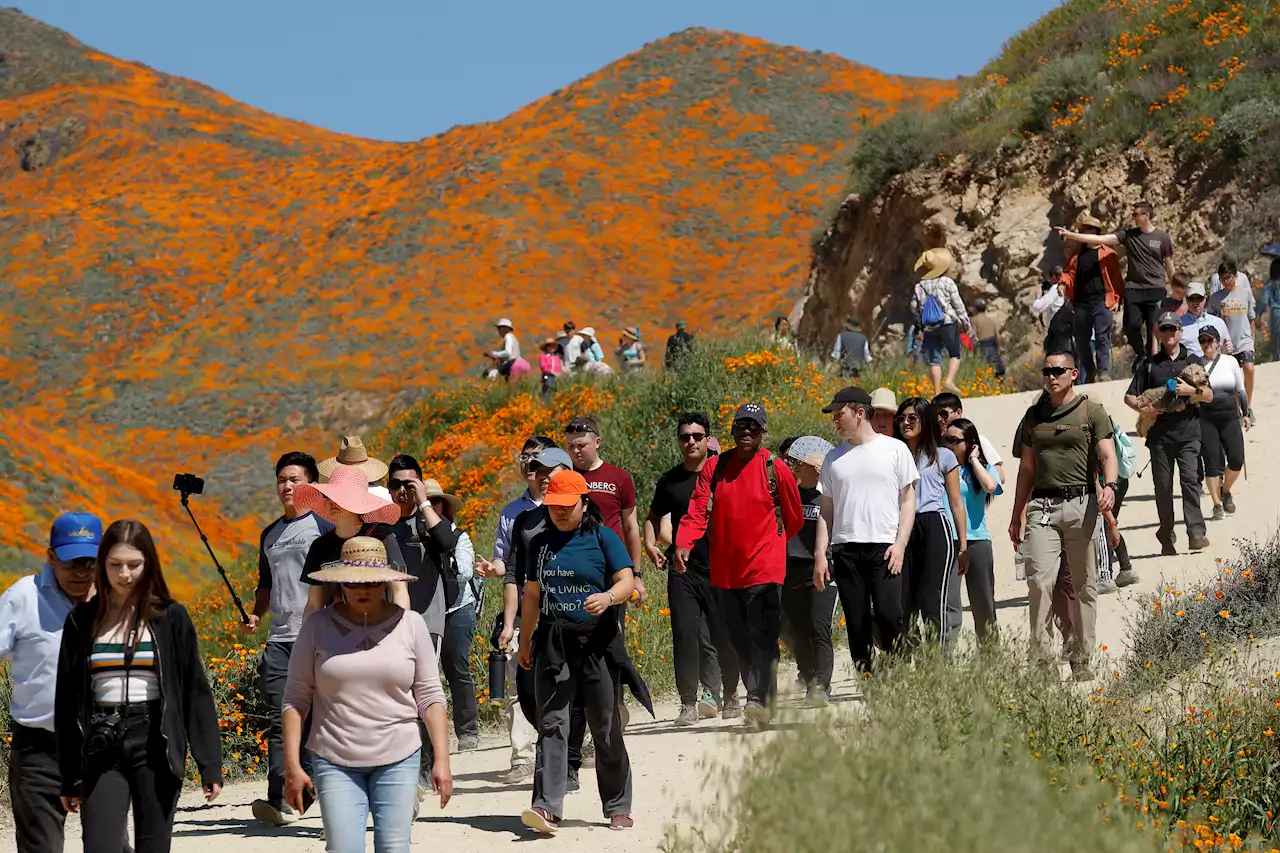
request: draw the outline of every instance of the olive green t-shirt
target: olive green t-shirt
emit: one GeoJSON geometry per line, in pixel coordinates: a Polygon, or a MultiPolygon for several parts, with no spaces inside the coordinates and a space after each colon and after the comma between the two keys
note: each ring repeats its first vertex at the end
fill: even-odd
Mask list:
{"type": "Polygon", "coordinates": [[[1113,428],[1110,417],[1103,406],[1080,395],[1062,407],[1054,407],[1047,394],[1043,394],[1025,415],[1014,441],[1014,454],[1020,457],[1023,445],[1031,445],[1036,461],[1034,489],[1049,489],[1091,485],[1091,473],[1096,471],[1096,462],[1091,466],[1098,442],[1111,436],[1113,428]],[[1089,419],[1090,429],[1085,429],[1085,417],[1089,419]]]}

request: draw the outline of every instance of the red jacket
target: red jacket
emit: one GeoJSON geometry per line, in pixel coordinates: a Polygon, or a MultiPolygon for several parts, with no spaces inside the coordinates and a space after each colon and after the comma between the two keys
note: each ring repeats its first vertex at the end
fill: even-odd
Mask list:
{"type": "Polygon", "coordinates": [[[789,468],[780,459],[774,462],[784,533],[779,536],[774,500],[770,493],[766,463],[768,452],[762,449],[744,465],[730,451],[707,460],[700,473],[686,514],[681,521],[676,539],[677,548],[688,549],[706,532],[710,520],[710,573],[712,586],[723,588],[741,588],[767,583],[783,583],[786,571],[786,544],[804,525],[803,508],[795,479],[789,468]],[[710,519],[708,511],[712,479],[718,465],[726,465],[725,472],[717,485],[710,519]]]}

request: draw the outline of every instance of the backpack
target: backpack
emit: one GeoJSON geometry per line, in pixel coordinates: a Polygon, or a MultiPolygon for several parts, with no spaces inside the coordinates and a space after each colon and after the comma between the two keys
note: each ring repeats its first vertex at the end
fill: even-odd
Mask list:
{"type": "MultiPolygon", "coordinates": [[[[785,529],[783,524],[779,489],[776,472],[776,461],[770,452],[766,450],[766,468],[769,491],[773,501],[775,519],[779,536],[785,537],[785,529]]],[[[718,461],[710,485],[711,496],[708,503],[708,516],[713,509],[715,492],[720,482],[724,479],[723,467],[718,461]]]]}
{"type": "Polygon", "coordinates": [[[921,315],[921,323],[926,328],[934,328],[946,322],[946,314],[941,302],[936,295],[926,290],[926,297],[922,306],[921,315]]]}
{"type": "Polygon", "coordinates": [[[1112,422],[1113,430],[1113,438],[1116,450],[1119,479],[1131,479],[1137,471],[1136,460],[1136,452],[1132,442],[1127,433],[1117,425],[1113,418],[1112,422]]]}

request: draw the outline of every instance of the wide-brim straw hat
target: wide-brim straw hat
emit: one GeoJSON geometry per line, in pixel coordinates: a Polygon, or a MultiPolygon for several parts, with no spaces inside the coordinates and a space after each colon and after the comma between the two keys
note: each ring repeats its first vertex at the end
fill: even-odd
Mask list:
{"type": "Polygon", "coordinates": [[[1100,234],[1105,232],[1105,227],[1101,221],[1089,214],[1085,213],[1080,216],[1072,226],[1072,230],[1078,231],[1083,227],[1092,227],[1100,234]]]}
{"type": "Polygon", "coordinates": [[[343,584],[374,583],[385,583],[403,581],[415,581],[416,577],[400,570],[389,562],[384,542],[372,537],[356,536],[343,542],[339,560],[325,564],[311,575],[311,579],[317,582],[343,584]]]}
{"type": "Polygon", "coordinates": [[[628,326],[622,332],[622,334],[635,340],[640,340],[642,336],[638,326],[628,326]]]}
{"type": "Polygon", "coordinates": [[[921,280],[927,280],[939,278],[948,274],[955,264],[954,258],[951,252],[944,247],[928,249],[921,255],[914,266],[914,270],[921,273],[921,280]]]}
{"type": "Polygon", "coordinates": [[[549,348],[558,348],[560,344],[558,339],[553,337],[548,337],[541,342],[540,348],[545,350],[549,348]]]}
{"type": "Polygon", "coordinates": [[[461,506],[461,499],[452,494],[444,492],[438,481],[433,478],[424,481],[424,486],[428,502],[431,498],[440,498],[449,503],[455,514],[461,506]]]}
{"type": "Polygon", "coordinates": [[[379,480],[387,475],[388,466],[380,460],[370,457],[359,436],[346,436],[341,439],[340,449],[337,455],[319,462],[317,468],[322,477],[331,478],[335,470],[342,466],[357,468],[365,473],[365,484],[379,480]]]}
{"type": "Polygon", "coordinates": [[[342,465],[337,467],[327,484],[300,484],[294,488],[294,506],[302,511],[311,511],[336,524],[336,519],[330,518],[325,506],[325,498],[347,511],[360,515],[365,522],[393,524],[401,518],[400,506],[369,493],[365,473],[355,466],[342,465]]]}

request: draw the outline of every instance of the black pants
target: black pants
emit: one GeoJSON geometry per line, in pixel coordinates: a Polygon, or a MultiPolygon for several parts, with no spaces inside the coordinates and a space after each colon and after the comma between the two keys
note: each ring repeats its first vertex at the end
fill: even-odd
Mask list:
{"type": "Polygon", "coordinates": [[[925,639],[948,645],[959,627],[953,614],[959,614],[959,583],[954,529],[948,516],[942,510],[917,513],[910,538],[904,572],[906,576],[905,609],[909,625],[918,615],[924,622],[925,639]]]}
{"type": "Polygon", "coordinates": [[[1202,407],[1200,419],[1202,452],[1205,477],[1222,477],[1227,469],[1239,472],[1243,467],[1245,459],[1245,441],[1240,419],[1234,411],[1212,412],[1202,407]]]}
{"type": "Polygon", "coordinates": [[[1112,313],[1103,300],[1092,303],[1075,306],[1074,321],[1074,335],[1077,363],[1080,369],[1082,383],[1097,382],[1099,373],[1110,373],[1112,313]]]}
{"type": "Polygon", "coordinates": [[[717,598],[737,655],[748,702],[768,707],[776,693],[776,665],[779,655],[778,643],[781,627],[781,584],[760,584],[754,586],[732,589],[717,588],[717,598]]]}
{"type": "MultiPolygon", "coordinates": [[[[1122,534],[1118,537],[1118,544],[1111,551],[1111,563],[1113,567],[1118,565],[1120,571],[1129,571],[1132,567],[1127,548],[1127,544],[1122,534]]],[[[1118,479],[1115,491],[1115,498],[1112,513],[1118,524],[1118,519],[1123,501],[1129,489],[1129,479],[1118,479]]]]}
{"type": "Polygon", "coordinates": [[[536,753],[532,804],[557,817],[564,816],[564,800],[570,764],[569,747],[572,711],[579,698],[596,747],[596,774],[599,793],[606,817],[631,813],[632,781],[629,760],[618,715],[615,687],[617,676],[609,664],[606,651],[578,652],[556,666],[549,662],[545,653],[536,654],[534,664],[539,737],[536,753]]]}
{"type": "Polygon", "coordinates": [[[873,636],[879,632],[881,645],[887,652],[896,649],[905,633],[903,575],[889,573],[886,555],[889,545],[874,543],[845,543],[832,546],[830,573],[835,581],[839,599],[844,613],[853,663],[859,671],[869,671],[873,655],[873,636]]]}
{"type": "Polygon", "coordinates": [[[167,853],[171,846],[174,815],[183,783],[169,767],[161,726],[160,702],[128,706],[121,709],[123,735],[115,749],[87,758],[85,796],[81,808],[85,853],[119,853],[125,832],[128,812],[132,807],[134,822],[134,844],[138,853],[167,853]]]}
{"type": "Polygon", "coordinates": [[[1126,285],[1123,315],[1123,330],[1136,358],[1145,358],[1150,354],[1155,332],[1155,321],[1159,312],[1159,307],[1165,296],[1164,288],[1149,288],[1126,285]]]}
{"type": "MultiPolygon", "coordinates": [[[[258,672],[263,693],[267,697],[270,708],[270,717],[267,730],[268,754],[268,781],[267,800],[278,807],[283,800],[284,788],[284,761],[282,719],[282,706],[293,642],[267,642],[258,665],[258,672]]],[[[304,745],[301,749],[301,758],[304,770],[309,774],[311,769],[311,755],[304,745]]],[[[307,737],[305,730],[302,739],[305,744],[307,737]]]]}
{"type": "Polygon", "coordinates": [[[817,590],[812,583],[812,565],[808,564],[808,578],[792,572],[792,566],[788,565],[788,574],[781,591],[782,607],[789,629],[788,647],[796,660],[800,678],[811,688],[818,687],[829,692],[834,664],[832,637],[832,623],[837,600],[837,587],[829,584],[822,590],[817,590]]]}
{"type": "Polygon", "coordinates": [[[964,579],[975,624],[975,631],[979,642],[993,641],[998,638],[996,611],[994,565],[994,557],[992,541],[988,540],[968,540],[967,545],[969,563],[968,570],[964,579]]]}
{"type": "Polygon", "coordinates": [[[993,367],[997,377],[1002,377],[1006,374],[1006,369],[1000,354],[997,342],[995,338],[981,339],[976,342],[979,354],[993,367]]]}
{"type": "Polygon", "coordinates": [[[668,600],[670,611],[675,678],[681,704],[691,705],[697,702],[700,682],[720,700],[725,696],[735,696],[739,678],[738,657],[706,573],[692,570],[681,573],[671,570],[668,574],[668,600]]]}
{"type": "Polygon", "coordinates": [[[8,781],[14,820],[17,853],[62,853],[64,844],[65,813],[60,802],[61,775],[57,759],[57,746],[54,732],[43,729],[32,728],[13,723],[8,781]]]}
{"type": "Polygon", "coordinates": [[[1180,482],[1184,521],[1189,537],[1198,538],[1205,536],[1206,528],[1200,505],[1201,491],[1199,472],[1201,443],[1198,437],[1187,439],[1161,437],[1154,441],[1148,440],[1153,482],[1159,522],[1157,538],[1161,544],[1172,544],[1175,525],[1173,495],[1174,468],[1176,463],[1180,482]]]}

